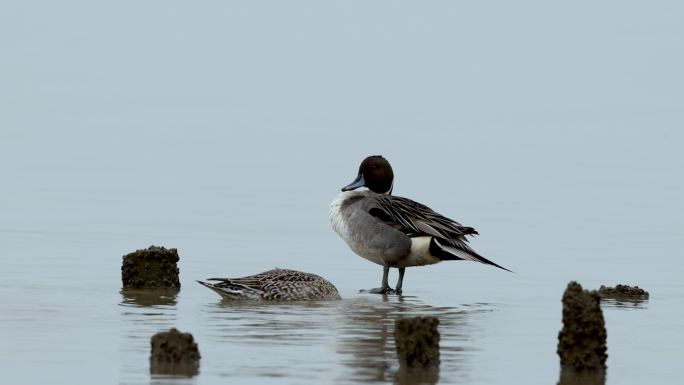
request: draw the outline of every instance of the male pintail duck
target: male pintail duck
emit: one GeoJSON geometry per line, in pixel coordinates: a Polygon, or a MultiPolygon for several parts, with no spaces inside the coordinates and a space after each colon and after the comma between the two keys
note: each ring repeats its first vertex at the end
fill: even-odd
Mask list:
{"type": "Polygon", "coordinates": [[[333,228],[356,254],[383,266],[382,287],[370,290],[371,293],[387,293],[392,292],[388,284],[388,275],[390,267],[399,268],[399,276],[395,291],[401,292],[403,279],[406,267],[434,264],[446,260],[470,260],[492,265],[505,270],[510,271],[478,254],[468,246],[466,236],[478,234],[474,228],[463,226],[459,223],[443,216],[424,205],[406,198],[391,195],[393,187],[393,171],[388,161],[381,156],[369,156],[361,163],[356,179],[350,184],[342,188],[342,192],[332,202],[330,208],[330,217],[333,228]],[[369,190],[353,191],[364,186],[369,190]]]}
{"type": "Polygon", "coordinates": [[[213,283],[197,281],[201,284],[215,291],[225,299],[232,300],[264,300],[271,301],[288,300],[292,301],[303,300],[331,300],[340,299],[340,295],[334,285],[325,279],[317,275],[293,270],[281,269],[275,269],[253,275],[239,278],[211,278],[207,281],[218,281],[218,283],[213,283]]]}

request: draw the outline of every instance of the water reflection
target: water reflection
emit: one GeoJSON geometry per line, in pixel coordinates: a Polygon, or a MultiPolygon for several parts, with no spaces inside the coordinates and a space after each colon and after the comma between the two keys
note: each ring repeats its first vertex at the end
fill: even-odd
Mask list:
{"type": "Polygon", "coordinates": [[[179,291],[176,289],[121,289],[122,300],[119,304],[122,308],[121,314],[125,325],[129,326],[131,335],[137,335],[144,331],[145,333],[154,332],[145,338],[148,338],[158,331],[172,327],[176,317],[176,298],[179,291]],[[149,328],[143,326],[150,326],[149,328]]]}
{"type": "Polygon", "coordinates": [[[250,301],[233,301],[223,299],[216,303],[207,305],[206,309],[208,313],[212,334],[223,340],[249,340],[250,344],[298,345],[315,342],[321,333],[325,331],[328,316],[337,305],[337,301],[312,301],[272,302],[250,301]]]}
{"type": "Polygon", "coordinates": [[[629,310],[630,309],[647,309],[649,300],[645,299],[637,299],[622,297],[617,297],[613,298],[601,298],[601,306],[608,308],[616,308],[629,310]]]}
{"type": "Polygon", "coordinates": [[[169,378],[187,378],[196,376],[199,372],[199,363],[173,363],[165,362],[162,360],[156,360],[152,357],[150,360],[150,373],[153,377],[159,375],[167,375],[172,376],[169,378]]]}
{"type": "Polygon", "coordinates": [[[331,343],[330,327],[332,317],[336,312],[340,301],[306,302],[280,302],[234,301],[222,300],[204,306],[204,333],[209,345],[215,350],[212,355],[206,354],[206,363],[214,357],[230,357],[228,365],[225,358],[221,360],[221,365],[214,368],[217,376],[231,378],[260,378],[267,380],[277,378],[289,378],[296,383],[310,382],[314,372],[323,375],[328,371],[321,372],[329,363],[328,347],[331,343]]]}
{"type": "Polygon", "coordinates": [[[605,370],[601,370],[596,372],[577,372],[571,369],[561,369],[558,385],[605,385],[606,379],[606,374],[605,370]]]}
{"type": "Polygon", "coordinates": [[[150,385],[193,385],[197,383],[197,377],[188,378],[188,377],[164,375],[153,375],[150,380],[150,385]]]}
{"type": "Polygon", "coordinates": [[[349,370],[336,379],[336,383],[379,382],[401,384],[436,384],[441,374],[447,373],[451,381],[456,377],[468,377],[465,352],[468,348],[468,319],[471,311],[482,311],[479,307],[469,311],[448,307],[433,307],[422,303],[414,297],[396,296],[385,296],[380,300],[367,297],[356,298],[344,301],[337,315],[336,326],[338,337],[337,353],[341,358],[341,363],[349,370]],[[402,317],[433,316],[440,318],[439,330],[441,335],[440,348],[441,363],[439,368],[425,369],[409,369],[400,367],[397,360],[393,333],[395,320],[402,317]]]}
{"type": "Polygon", "coordinates": [[[471,320],[474,313],[491,312],[493,307],[487,304],[473,304],[456,307],[436,307],[425,304],[415,297],[364,295],[339,301],[274,303],[228,301],[222,300],[204,306],[205,335],[216,356],[231,357],[230,365],[222,365],[215,374],[224,377],[243,378],[248,377],[289,378],[294,381],[311,382],[315,376],[322,381],[340,384],[353,384],[374,382],[401,384],[434,384],[447,377],[451,381],[467,381],[470,376],[468,364],[472,350],[470,336],[475,329],[471,320]],[[440,320],[440,368],[408,370],[400,367],[396,353],[393,333],[395,320],[401,317],[420,316],[437,316],[440,320]],[[241,351],[239,357],[231,353],[241,351]],[[266,360],[262,357],[279,357],[266,360]]]}
{"type": "MultiPolygon", "coordinates": [[[[383,296],[383,301],[374,301],[363,298],[351,299],[342,304],[340,311],[337,315],[338,348],[337,352],[341,357],[341,363],[351,370],[350,374],[345,373],[345,378],[338,378],[338,383],[347,380],[365,382],[388,382],[393,380],[393,357],[397,356],[393,349],[393,321],[390,317],[395,308],[388,300],[388,296],[383,296]]],[[[403,303],[403,297],[394,297],[397,298],[395,304],[403,303]]]]}
{"type": "Polygon", "coordinates": [[[421,368],[408,368],[401,366],[397,371],[394,380],[394,384],[399,385],[429,385],[436,384],[439,379],[439,367],[421,368]]]}
{"type": "MultiPolygon", "coordinates": [[[[150,339],[155,333],[174,327],[177,319],[177,301],[178,289],[122,289],[120,293],[122,298],[119,304],[121,308],[122,336],[120,350],[124,357],[135,357],[135,360],[123,360],[120,372],[122,374],[121,383],[138,384],[148,380],[149,372],[150,339]]],[[[156,385],[175,384],[193,384],[194,381],[185,376],[176,377],[170,376],[156,376],[150,379],[151,383],[156,385]]]]}
{"type": "Polygon", "coordinates": [[[176,306],[176,298],[179,292],[179,289],[168,288],[154,289],[131,289],[125,288],[120,291],[123,298],[120,304],[124,306],[130,306],[151,307],[160,305],[169,306],[176,306]]]}

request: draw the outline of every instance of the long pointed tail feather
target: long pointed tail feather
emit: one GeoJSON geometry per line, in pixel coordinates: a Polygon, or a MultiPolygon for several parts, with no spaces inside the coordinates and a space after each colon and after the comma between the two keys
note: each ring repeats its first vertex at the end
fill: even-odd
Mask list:
{"type": "Polygon", "coordinates": [[[442,260],[468,260],[482,263],[494,266],[507,271],[514,272],[480,255],[462,242],[450,242],[453,244],[447,244],[443,240],[441,243],[438,238],[434,237],[430,241],[429,250],[431,254],[442,260]]]}

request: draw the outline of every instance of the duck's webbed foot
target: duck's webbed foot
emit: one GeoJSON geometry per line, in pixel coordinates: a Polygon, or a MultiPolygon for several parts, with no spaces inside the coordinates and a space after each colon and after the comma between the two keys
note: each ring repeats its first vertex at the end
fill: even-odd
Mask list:
{"type": "Polygon", "coordinates": [[[396,294],[395,290],[388,286],[384,287],[382,287],[370,289],[365,292],[367,292],[373,294],[381,294],[385,295],[390,294],[396,294]]]}
{"type": "MultiPolygon", "coordinates": [[[[389,287],[388,280],[388,276],[390,267],[388,262],[383,263],[383,276],[382,280],[381,287],[368,290],[367,293],[378,294],[385,294],[383,295],[392,294],[398,293],[393,289],[389,287]]],[[[401,281],[398,286],[399,291],[401,288],[401,281]]],[[[403,277],[403,272],[400,270],[400,272],[403,277]]],[[[360,292],[366,292],[364,289],[360,292]]]]}

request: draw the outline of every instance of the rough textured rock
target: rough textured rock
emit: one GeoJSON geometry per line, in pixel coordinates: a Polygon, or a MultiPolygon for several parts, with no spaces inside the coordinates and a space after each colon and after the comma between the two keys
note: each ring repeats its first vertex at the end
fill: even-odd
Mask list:
{"type": "Polygon", "coordinates": [[[163,247],[151,246],[149,248],[135,251],[135,252],[123,256],[122,271],[122,280],[124,288],[180,288],[179,271],[177,264],[179,260],[178,252],[175,248],[169,249],[163,247]]]}
{"type": "Polygon", "coordinates": [[[411,367],[431,367],[438,366],[440,362],[439,357],[439,345],[440,335],[438,331],[439,319],[434,317],[399,318],[395,323],[395,329],[394,333],[397,353],[399,359],[400,365],[411,367]]]}
{"type": "Polygon", "coordinates": [[[636,300],[645,300],[649,298],[649,293],[643,289],[642,289],[637,286],[632,287],[632,286],[618,284],[614,287],[608,287],[601,285],[599,289],[599,295],[603,298],[623,299],[636,300]]]}
{"type": "Polygon", "coordinates": [[[569,283],[562,298],[563,308],[563,327],[558,336],[559,340],[557,352],[560,357],[561,366],[565,369],[572,369],[577,371],[605,370],[607,356],[606,339],[607,335],[603,316],[600,306],[600,295],[595,291],[586,291],[575,281],[569,283]]]}
{"type": "Polygon", "coordinates": [[[166,332],[160,332],[151,337],[150,370],[152,374],[176,374],[193,376],[198,373],[199,363],[201,357],[197,345],[194,341],[193,336],[189,333],[181,333],[177,329],[173,328],[166,332]]]}

